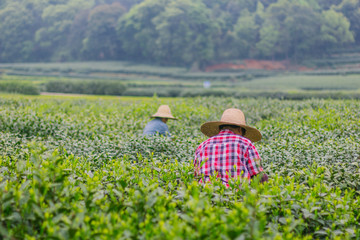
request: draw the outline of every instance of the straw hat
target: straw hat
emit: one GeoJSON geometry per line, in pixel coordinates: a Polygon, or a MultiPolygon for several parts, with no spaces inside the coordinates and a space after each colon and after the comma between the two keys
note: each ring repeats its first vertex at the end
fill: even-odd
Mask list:
{"type": "Polygon", "coordinates": [[[156,117],[172,119],[176,120],[178,119],[173,116],[172,117],[171,111],[168,105],[161,105],[158,109],[156,113],[150,117],[156,118],[154,117],[156,117]]]}
{"type": "Polygon", "coordinates": [[[210,137],[217,135],[220,131],[218,126],[225,125],[234,125],[239,126],[247,130],[244,137],[247,138],[253,142],[257,142],[257,141],[261,140],[261,133],[256,129],[247,125],[246,126],[245,116],[243,112],[241,110],[233,108],[231,108],[224,111],[220,121],[207,122],[202,125],[201,128],[202,133],[210,137]]]}

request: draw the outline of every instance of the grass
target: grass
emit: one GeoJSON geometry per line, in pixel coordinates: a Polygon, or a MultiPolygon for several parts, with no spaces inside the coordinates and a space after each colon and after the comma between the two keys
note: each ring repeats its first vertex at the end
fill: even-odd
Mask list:
{"type": "Polygon", "coordinates": [[[45,83],[56,80],[72,81],[105,80],[120,81],[128,86],[128,93],[135,95],[145,95],[150,96],[156,93],[162,96],[171,96],[168,92],[175,91],[180,91],[179,96],[189,91],[205,92],[208,91],[202,87],[205,80],[211,82],[210,91],[220,91],[231,94],[234,92],[252,92],[256,93],[263,92],[268,92],[303,93],[312,94],[331,92],[358,94],[360,90],[360,74],[348,75],[306,75],[310,73],[293,72],[249,71],[245,71],[240,73],[228,72],[222,72],[206,73],[202,72],[194,73],[189,72],[186,68],[170,67],[163,67],[139,64],[134,64],[127,62],[77,62],[75,63],[29,63],[7,64],[0,64],[0,72],[4,72],[0,77],[0,81],[27,81],[31,82],[39,87],[42,92],[46,91],[45,87],[45,83]]]}
{"type": "MultiPolygon", "coordinates": [[[[355,90],[360,89],[360,75],[332,76],[316,76],[294,75],[280,75],[280,76],[264,78],[257,78],[247,81],[237,80],[231,81],[210,81],[212,84],[212,88],[224,90],[229,88],[233,89],[242,90],[300,90],[313,88],[315,90],[355,90]]],[[[116,80],[121,81],[126,84],[132,84],[133,86],[142,88],[151,86],[156,87],[157,85],[164,86],[182,85],[184,87],[194,88],[192,87],[202,88],[203,81],[197,80],[189,81],[158,79],[156,80],[151,78],[149,79],[145,77],[142,79],[135,78],[132,80],[116,80]]],[[[12,76],[4,75],[0,77],[0,81],[29,81],[35,84],[42,84],[51,81],[57,81],[61,80],[68,81],[76,81],[89,80],[85,78],[83,79],[65,77],[23,76],[12,76]]]]}
{"type": "Polygon", "coordinates": [[[239,85],[244,88],[248,89],[257,90],[292,90],[311,89],[338,90],[355,90],[360,89],[360,75],[336,76],[312,76],[291,75],[287,76],[280,76],[274,77],[253,79],[253,80],[240,83],[239,85]]]}
{"type": "Polygon", "coordinates": [[[14,68],[32,69],[37,70],[41,69],[54,70],[58,69],[65,70],[69,69],[80,70],[90,70],[97,71],[95,70],[108,71],[113,71],[126,69],[131,70],[143,70],[157,72],[175,72],[180,73],[186,71],[186,68],[172,67],[160,67],[148,65],[138,64],[133,64],[129,62],[121,61],[111,62],[110,60],[105,62],[78,62],[56,63],[32,63],[0,64],[0,67],[3,68],[9,67],[14,68]]]}

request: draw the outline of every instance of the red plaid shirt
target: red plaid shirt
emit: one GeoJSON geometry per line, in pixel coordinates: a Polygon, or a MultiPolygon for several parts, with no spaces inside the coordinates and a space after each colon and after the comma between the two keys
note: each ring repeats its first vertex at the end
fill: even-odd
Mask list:
{"type": "Polygon", "coordinates": [[[219,134],[212,137],[200,144],[195,153],[194,163],[196,176],[203,176],[206,178],[199,181],[209,181],[209,176],[214,175],[221,178],[221,179],[228,187],[229,177],[234,178],[240,177],[249,179],[250,182],[251,177],[258,174],[263,171],[263,170],[260,164],[260,157],[255,147],[250,140],[234,133],[230,130],[222,130],[219,134]]]}

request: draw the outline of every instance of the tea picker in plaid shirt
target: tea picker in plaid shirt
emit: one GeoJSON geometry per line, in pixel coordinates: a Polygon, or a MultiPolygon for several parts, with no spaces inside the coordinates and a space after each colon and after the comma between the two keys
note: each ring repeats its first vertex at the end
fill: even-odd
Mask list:
{"type": "Polygon", "coordinates": [[[260,163],[260,157],[255,147],[252,142],[261,141],[261,133],[255,128],[246,125],[245,116],[241,110],[232,108],[224,111],[220,121],[209,122],[205,123],[201,126],[201,131],[210,138],[200,144],[195,153],[194,163],[196,176],[201,176],[201,182],[210,180],[210,176],[215,176],[221,179],[223,183],[227,186],[230,178],[239,178],[251,180],[255,176],[261,174],[262,176],[260,182],[264,182],[268,180],[268,176],[264,173],[260,163]]]}

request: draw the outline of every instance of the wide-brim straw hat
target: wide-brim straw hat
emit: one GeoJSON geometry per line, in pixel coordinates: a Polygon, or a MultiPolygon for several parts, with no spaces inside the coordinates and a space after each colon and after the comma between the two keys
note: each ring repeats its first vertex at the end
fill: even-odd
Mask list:
{"type": "Polygon", "coordinates": [[[178,119],[174,117],[171,113],[171,111],[168,105],[162,105],[158,108],[157,112],[153,115],[150,117],[156,118],[154,117],[165,118],[172,119],[176,120],[178,119]]]}
{"type": "Polygon", "coordinates": [[[219,127],[222,125],[232,125],[239,126],[245,129],[246,131],[244,137],[248,139],[253,142],[256,142],[261,140],[262,136],[260,132],[260,131],[255,128],[246,125],[245,115],[244,114],[241,110],[233,108],[231,108],[224,111],[220,121],[216,121],[208,122],[204,123],[201,127],[201,132],[205,134],[206,136],[211,137],[216,135],[220,133],[219,127]]]}

